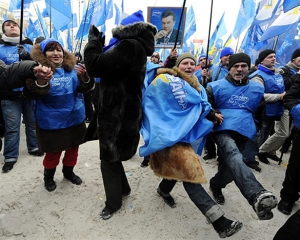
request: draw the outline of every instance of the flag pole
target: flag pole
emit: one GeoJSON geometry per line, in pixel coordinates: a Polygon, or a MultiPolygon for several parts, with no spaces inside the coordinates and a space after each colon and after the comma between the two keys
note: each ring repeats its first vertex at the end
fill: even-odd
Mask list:
{"type": "MultiPolygon", "coordinates": [[[[176,36],[174,47],[173,49],[177,48],[176,47],[179,35],[180,29],[181,24],[184,10],[185,6],[186,0],[184,0],[182,8],[180,17],[179,21],[178,30],[176,36]]],[[[182,34],[183,36],[183,33],[182,34]]]]}
{"type": "Polygon", "coordinates": [[[23,18],[24,4],[24,0],[21,0],[21,11],[20,15],[21,13],[20,18],[20,35],[19,44],[21,44],[22,40],[23,25],[23,18]]]}
{"type": "Polygon", "coordinates": [[[209,67],[208,66],[207,62],[209,61],[207,61],[208,59],[209,46],[210,42],[210,34],[211,28],[212,16],[213,4],[213,0],[211,0],[211,4],[210,15],[209,27],[208,36],[207,48],[206,53],[206,59],[205,68],[209,67]]]}

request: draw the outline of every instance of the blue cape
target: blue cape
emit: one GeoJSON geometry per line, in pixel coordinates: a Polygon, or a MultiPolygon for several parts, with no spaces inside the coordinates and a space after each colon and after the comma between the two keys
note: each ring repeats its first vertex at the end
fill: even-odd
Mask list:
{"type": "Polygon", "coordinates": [[[145,143],[139,150],[140,156],[146,156],[152,153],[173,145],[178,142],[192,143],[207,135],[213,129],[213,123],[205,118],[212,106],[208,103],[205,90],[201,85],[201,91],[199,92],[188,83],[179,77],[167,74],[161,74],[153,80],[144,93],[142,102],[143,112],[143,118],[141,130],[141,133],[145,143]]]}

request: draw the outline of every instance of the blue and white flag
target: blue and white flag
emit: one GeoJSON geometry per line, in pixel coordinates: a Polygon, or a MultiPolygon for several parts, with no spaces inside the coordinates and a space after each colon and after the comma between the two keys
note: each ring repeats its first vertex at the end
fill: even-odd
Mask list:
{"type": "Polygon", "coordinates": [[[300,5],[300,0],[284,0],[283,3],[283,8],[284,12],[286,12],[300,5]]]}
{"type": "Polygon", "coordinates": [[[261,38],[261,41],[263,41],[279,35],[287,31],[293,27],[296,27],[299,21],[299,17],[300,17],[299,13],[299,9],[300,7],[297,7],[287,12],[281,14],[266,30],[263,34],[261,38]]]}
{"type": "Polygon", "coordinates": [[[205,89],[201,86],[201,91],[199,92],[192,87],[185,81],[179,77],[167,74],[160,74],[155,78],[147,88],[143,95],[142,103],[143,111],[143,118],[141,130],[141,134],[145,142],[145,145],[141,146],[139,150],[140,156],[146,156],[152,153],[174,145],[175,143],[179,142],[192,143],[205,136],[213,129],[213,123],[205,118],[212,106],[208,103],[205,89]]]}
{"type": "Polygon", "coordinates": [[[261,0],[257,9],[256,15],[254,18],[253,24],[259,24],[263,22],[269,21],[277,14],[280,9],[280,8],[282,5],[282,0],[261,0]]]}
{"type": "Polygon", "coordinates": [[[219,39],[227,33],[227,30],[224,19],[225,12],[224,12],[217,25],[215,31],[214,31],[212,36],[211,36],[209,45],[209,49],[212,49],[217,39],[219,39]]]}
{"type": "Polygon", "coordinates": [[[68,49],[71,53],[73,49],[72,42],[71,32],[69,28],[68,30],[67,41],[68,47],[68,49]]]}

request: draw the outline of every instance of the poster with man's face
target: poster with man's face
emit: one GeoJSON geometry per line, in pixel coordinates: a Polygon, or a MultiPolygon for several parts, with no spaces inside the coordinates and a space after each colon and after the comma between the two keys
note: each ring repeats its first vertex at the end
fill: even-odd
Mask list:
{"type": "Polygon", "coordinates": [[[155,48],[174,48],[176,42],[176,47],[178,48],[182,47],[184,31],[186,12],[186,8],[184,9],[180,26],[179,25],[182,8],[178,7],[148,7],[148,22],[152,23],[157,27],[158,31],[155,37],[156,43],[155,48]]]}

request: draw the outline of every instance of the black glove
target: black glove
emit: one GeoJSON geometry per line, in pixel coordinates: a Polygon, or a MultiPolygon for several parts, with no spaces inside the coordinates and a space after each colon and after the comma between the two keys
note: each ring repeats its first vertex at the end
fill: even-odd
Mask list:
{"type": "Polygon", "coordinates": [[[28,53],[25,49],[23,45],[19,45],[17,46],[18,48],[18,52],[20,59],[26,58],[26,57],[28,53]]]}
{"type": "Polygon", "coordinates": [[[105,36],[102,32],[98,32],[100,31],[93,25],[91,25],[89,31],[88,37],[88,41],[90,41],[94,40],[99,41],[102,45],[103,46],[104,46],[105,40],[105,36]]]}

